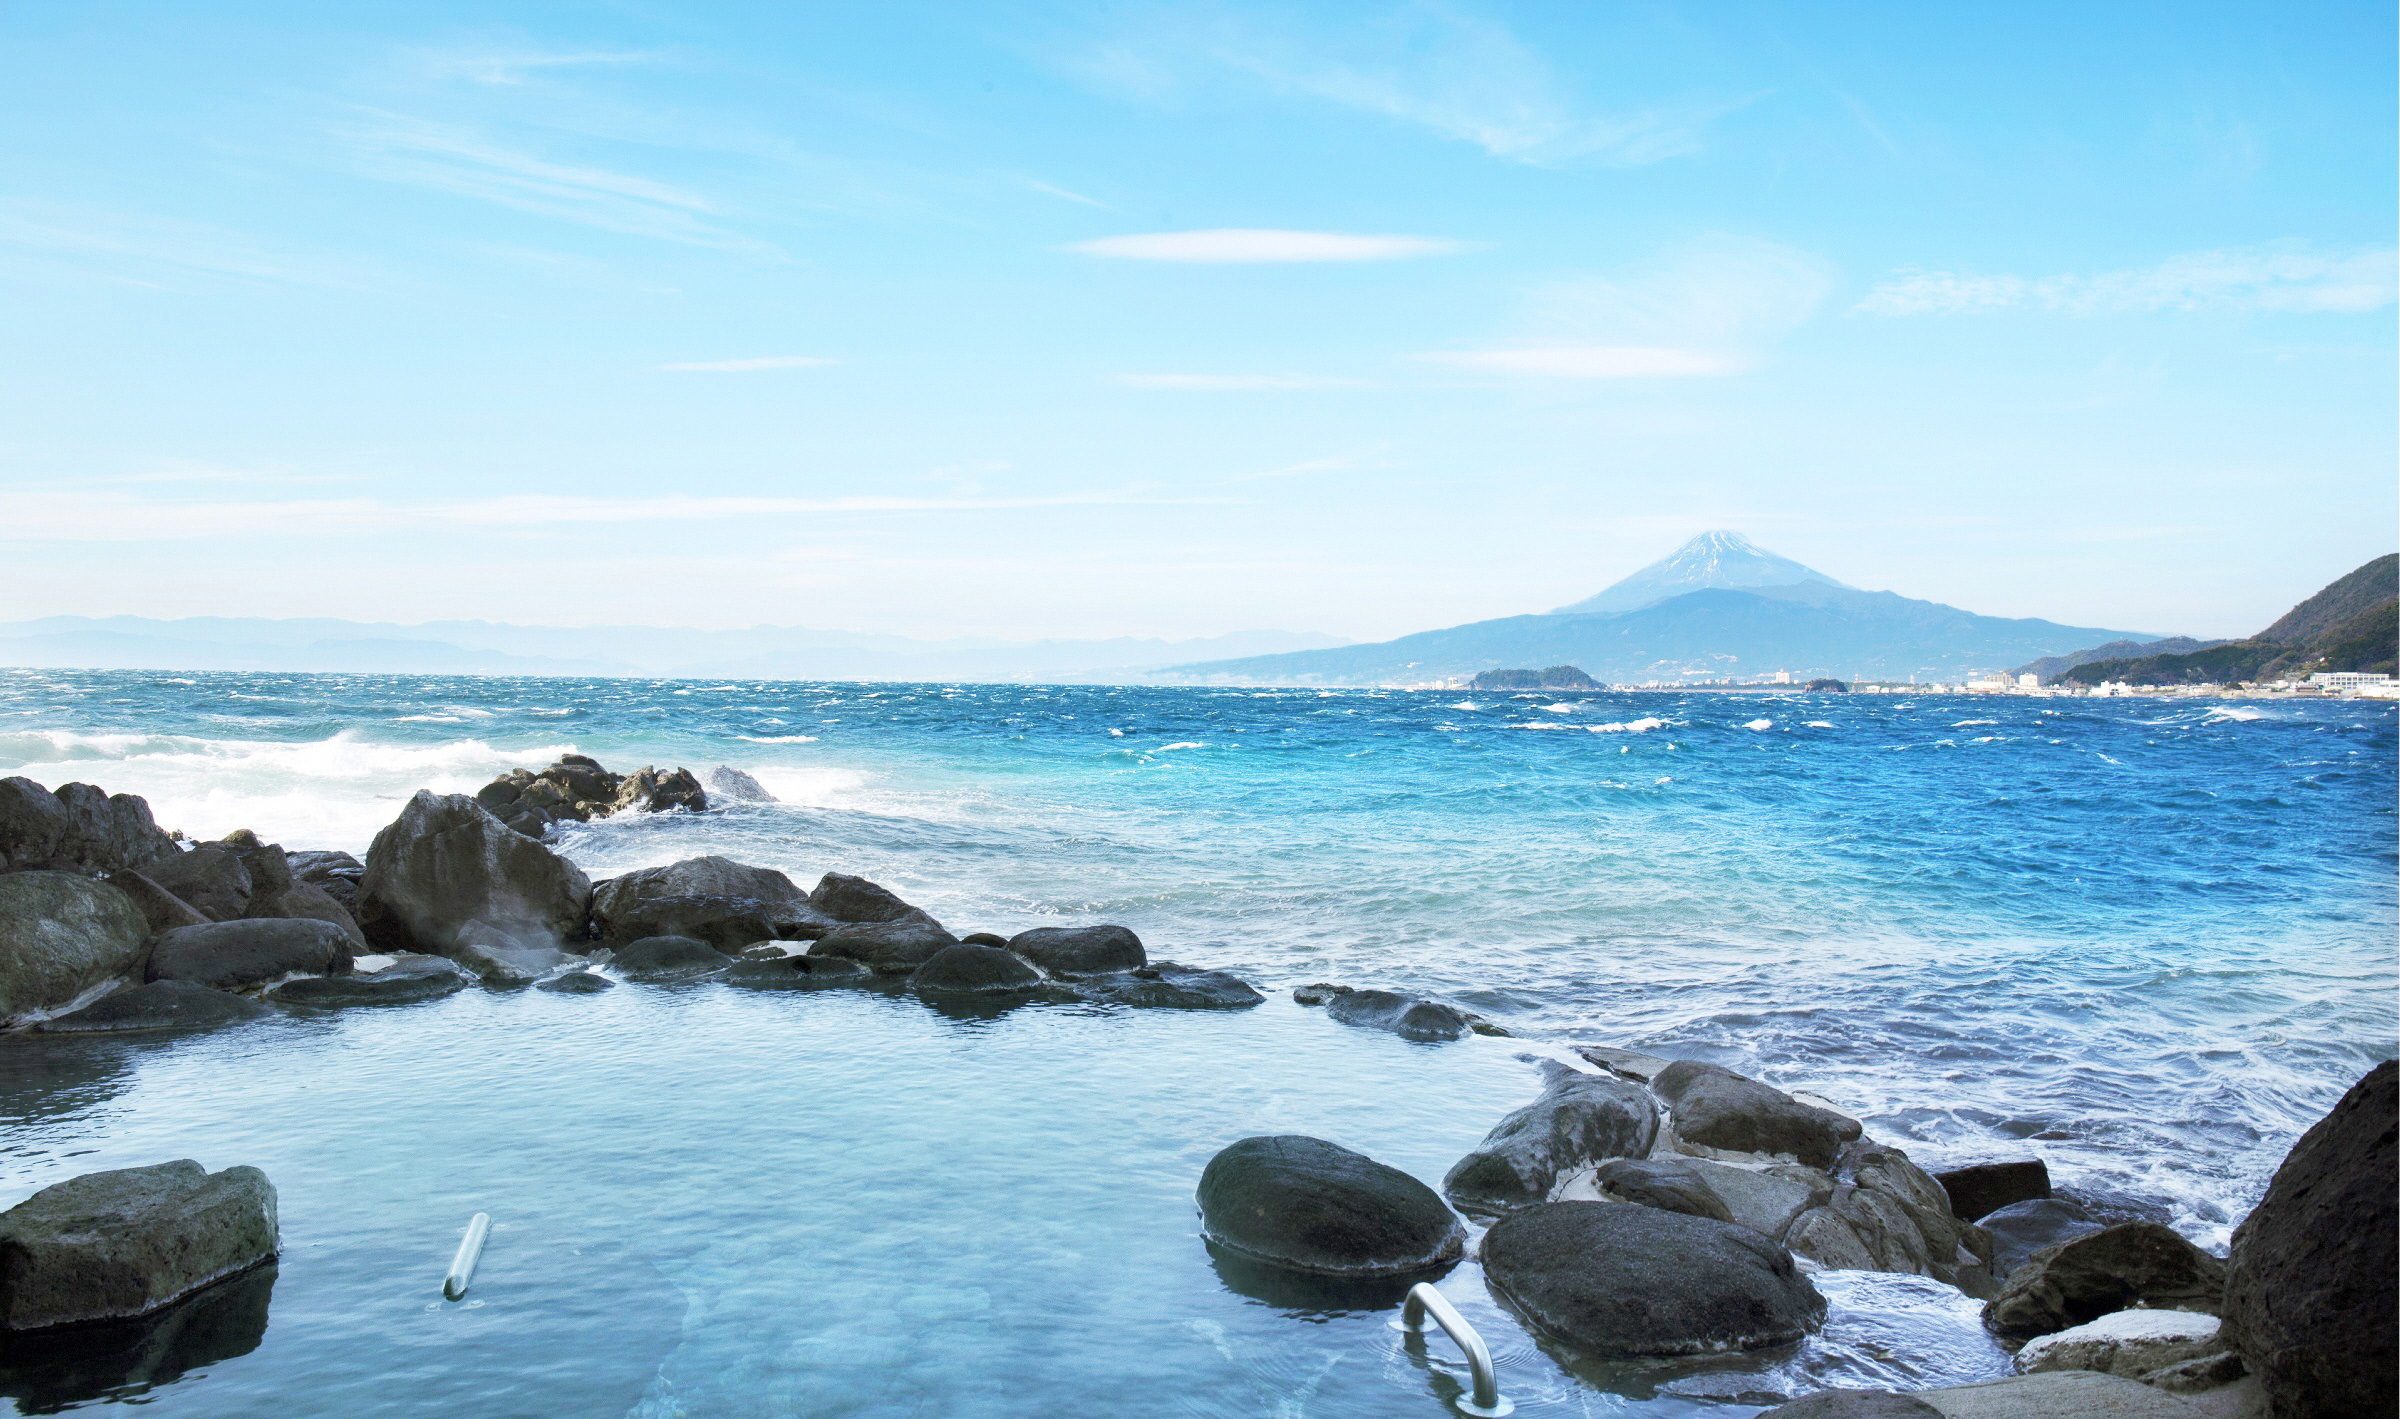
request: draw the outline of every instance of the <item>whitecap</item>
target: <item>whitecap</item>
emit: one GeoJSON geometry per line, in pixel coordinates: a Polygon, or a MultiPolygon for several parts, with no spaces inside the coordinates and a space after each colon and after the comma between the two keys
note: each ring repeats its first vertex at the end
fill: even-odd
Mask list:
{"type": "Polygon", "coordinates": [[[1181,741],[1160,746],[1155,752],[1164,752],[1183,749],[1194,749],[1206,747],[1204,743],[1193,741],[1181,741]]]}
{"type": "Polygon", "coordinates": [[[799,735],[786,736],[735,736],[745,742],[761,744],[795,744],[819,742],[817,736],[799,735]]]}
{"type": "Polygon", "coordinates": [[[1112,728],[1107,731],[1111,737],[1121,738],[1125,736],[1125,731],[1121,729],[1112,728]]]}
{"type": "Polygon", "coordinates": [[[1764,731],[1770,729],[1773,723],[1770,719],[1760,718],[1748,722],[1742,727],[1754,731],[1764,731]]]}
{"type": "Polygon", "coordinates": [[[1479,705],[1473,702],[1460,702],[1444,706],[1455,710],[1472,712],[1480,709],[1479,705]]]}
{"type": "Polygon", "coordinates": [[[1570,730],[1577,727],[1558,723],[1557,722],[1533,722],[1511,726],[1518,729],[1531,730],[1570,730]]]}
{"type": "Polygon", "coordinates": [[[1832,729],[1836,727],[1834,724],[1824,721],[1808,721],[1803,727],[1827,729],[1832,729]]]}
{"type": "Polygon", "coordinates": [[[1999,721],[1991,719],[1969,719],[1954,723],[1951,727],[1955,728],[1981,726],[1988,726],[1997,725],[1999,721]]]}

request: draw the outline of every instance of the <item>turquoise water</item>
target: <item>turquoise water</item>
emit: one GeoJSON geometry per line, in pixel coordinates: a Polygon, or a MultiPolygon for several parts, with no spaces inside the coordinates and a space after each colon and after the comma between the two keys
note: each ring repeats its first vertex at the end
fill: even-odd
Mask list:
{"type": "MultiPolygon", "coordinates": [[[[615,766],[730,763],[758,774],[785,803],[577,828],[560,845],[597,875],[713,851],[813,878],[836,869],[881,879],[963,931],[1104,918],[1134,926],[1158,956],[1236,969],[1278,998],[1238,1016],[1032,1007],[958,1019],[885,995],[626,986],[598,997],[487,994],[144,1044],[0,1042],[0,1206],[75,1172],[182,1157],[263,1166],[281,1189],[286,1249],[260,1344],[137,1396],[166,1413],[1026,1415],[1090,1407],[1158,1414],[1440,1415],[1459,1380],[1444,1341],[1412,1354],[1377,1314],[1297,1309],[1230,1288],[1197,1243],[1189,1191],[1209,1153],[1248,1132],[1321,1133],[1434,1181],[1501,1114],[1533,1095],[1540,1046],[1594,1040],[1707,1058],[1836,1100],[1928,1167],[2038,1150],[2059,1177],[2163,1201],[2196,1240],[2220,1244],[2297,1134],[2394,1043],[2396,725],[2392,705],[1694,695],[1534,696],[0,672],[0,771],[146,794],[166,825],[358,850],[416,786],[458,791],[573,747],[615,766]],[[1526,1036],[1427,1047],[1337,1025],[1281,996],[1317,978],[1445,993],[1526,1036]],[[498,1224],[469,1305],[443,1307],[436,1290],[459,1228],[479,1208],[498,1224]]],[[[1932,1284],[1828,1273],[1834,1320],[1805,1348],[1699,1372],[1563,1368],[1492,1308],[1471,1265],[1443,1282],[1500,1352],[1505,1390],[1530,1414],[1728,1413],[1839,1378],[1918,1384],[1979,1377],[1999,1362],[1960,1305],[1932,1284]]]]}

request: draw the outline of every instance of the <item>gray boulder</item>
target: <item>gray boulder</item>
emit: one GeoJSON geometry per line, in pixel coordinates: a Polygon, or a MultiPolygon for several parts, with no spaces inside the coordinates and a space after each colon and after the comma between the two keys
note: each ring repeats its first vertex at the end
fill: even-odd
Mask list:
{"type": "Polygon", "coordinates": [[[1616,1158],[1602,1162],[1593,1174],[1596,1188],[1603,1198],[1727,1222],[1735,1220],[1726,1205],[1689,1160],[1669,1158],[1654,1159],[1616,1158]]]}
{"type": "Polygon", "coordinates": [[[1589,1356],[1665,1356],[1751,1349],[1798,1339],[1821,1321],[1827,1305],[1785,1249],[1746,1227],[1668,1211],[1602,1202],[1546,1202],[1512,1212],[1493,1225],[1482,1242],[1481,1255],[1490,1289],[1535,1331],[1554,1342],[1589,1356]]]}
{"type": "Polygon", "coordinates": [[[267,990],[266,998],[279,1004],[309,1008],[335,1008],[365,1005],[401,1005],[439,998],[457,992],[472,982],[473,977],[456,963],[444,958],[412,956],[374,973],[305,977],[286,981],[267,990]]]}
{"type": "Polygon", "coordinates": [[[360,890],[359,924],[370,943],[380,951],[410,951],[447,955],[456,948],[459,931],[473,921],[497,925],[519,940],[565,945],[581,939],[592,890],[582,870],[545,846],[509,829],[470,798],[418,791],[399,817],[374,838],[360,890]]]}
{"type": "Polygon", "coordinates": [[[106,983],[139,971],[150,926],[131,898],[112,884],[68,872],[22,871],[0,875],[0,1026],[62,1009],[106,983]]]}
{"type": "Polygon", "coordinates": [[[1038,928],[1019,933],[1005,944],[1009,949],[1052,976],[1066,978],[1101,975],[1136,969],[1148,963],[1144,945],[1133,931],[1117,924],[1071,928],[1038,928]]]}
{"type": "Polygon", "coordinates": [[[753,776],[743,770],[723,765],[711,769],[707,777],[707,789],[719,798],[729,801],[753,803],[772,803],[777,801],[773,794],[753,776]]]}
{"type": "Polygon", "coordinates": [[[1674,1132],[1680,1143],[1722,1153],[1780,1155],[1817,1168],[1831,1168],[1842,1144],[1862,1136],[1856,1122],[1831,1111],[1799,1102],[1779,1090],[1710,1064],[1685,1059],[1669,1065],[1651,1080],[1650,1089],[1671,1108],[1674,1132]]]}
{"type": "Polygon", "coordinates": [[[1448,1266],[1464,1254],[1464,1229],[1433,1191],[1412,1176],[1331,1142],[1297,1134],[1244,1138],[1217,1153],[1204,1170],[1196,1193],[1204,1235],[1210,1243],[1249,1259],[1284,1269],[1320,1276],[1367,1277],[1413,1274],[1448,1266]]]}
{"type": "Polygon", "coordinates": [[[1228,972],[1180,965],[1173,962],[1156,962],[1129,972],[1071,982],[1073,996],[1096,1003],[1141,1008],[1209,1010],[1247,1009],[1263,1003],[1264,999],[1252,986],[1228,972]]]}
{"type": "Polygon", "coordinates": [[[675,811],[704,812],[708,806],[705,792],[695,776],[685,769],[661,770],[651,766],[645,766],[622,777],[612,808],[613,812],[664,812],[675,811]]]}
{"type": "Polygon", "coordinates": [[[2137,1306],[2218,1314],[2226,1291],[2226,1266],[2166,1226],[2145,1222],[2116,1225],[2038,1253],[2012,1277],[1984,1307],[1985,1326],[2003,1339],[2022,1341],[2083,1324],[2107,1314],[2137,1306]]]}
{"type": "Polygon", "coordinates": [[[152,935],[183,926],[204,924],[212,919],[198,911],[140,871],[128,869],[109,874],[108,880],[127,895],[142,913],[152,935]]]}
{"type": "Polygon", "coordinates": [[[1954,1216],[1971,1222],[2003,1207],[2030,1200],[2047,1199],[2052,1193],[2046,1165],[2040,1158],[1977,1164],[1949,1170],[1933,1175],[1949,1199],[1954,1216]]]}
{"type": "Polygon", "coordinates": [[[1443,1002],[1377,989],[1346,990],[1328,999],[1324,1007],[1331,1018],[1349,1025],[1384,1030],[1421,1043],[1460,1039],[1472,1032],[1466,1015],[1443,1002]]]}
{"type": "Polygon", "coordinates": [[[944,949],[960,944],[947,930],[920,914],[891,920],[846,923],[829,930],[812,945],[809,956],[845,957],[859,962],[879,975],[909,975],[944,949]]]}
{"type": "Polygon", "coordinates": [[[52,1185],[0,1215],[0,1330],[26,1330],[143,1315],[273,1257],[279,1249],[275,1189],[257,1168],[235,1167],[211,1174],[195,1161],[186,1159],[147,1167],[89,1174],[52,1185]]]}
{"type": "Polygon", "coordinates": [[[108,795],[90,784],[70,783],[52,793],[28,778],[0,778],[0,873],[43,870],[112,871],[143,868],[177,854],[175,840],[155,825],[146,801],[131,794],[108,795]]]}
{"type": "Polygon", "coordinates": [[[581,994],[596,994],[614,988],[615,982],[604,975],[588,969],[574,969],[546,978],[536,983],[536,989],[558,993],[581,994]]]}
{"type": "Polygon", "coordinates": [[[362,951],[367,948],[366,940],[352,913],[329,893],[315,884],[294,880],[275,892],[254,892],[246,916],[253,918],[277,917],[318,920],[336,926],[362,951]]]}
{"type": "Polygon", "coordinates": [[[814,939],[839,924],[817,909],[785,874],[771,869],[748,866],[720,856],[705,856],[628,873],[597,885],[591,897],[591,920],[601,944],[611,947],[647,936],[678,935],[697,937],[729,953],[765,939],[814,939]]]}
{"type": "Polygon", "coordinates": [[[359,887],[364,875],[364,865],[349,853],[332,850],[306,850],[287,854],[290,870],[295,881],[315,886],[355,918],[359,887]]]}
{"type": "Polygon", "coordinates": [[[827,873],[809,895],[810,902],[820,912],[840,922],[865,923],[888,922],[927,915],[884,887],[865,878],[840,873],[827,873]]]}
{"type": "Polygon", "coordinates": [[[1829,1196],[1793,1221],[1781,1240],[1794,1251],[1828,1267],[1914,1273],[1929,1276],[1974,1294],[1988,1296],[1994,1289],[1990,1276],[1991,1242],[1976,1226],[1957,1220],[1944,1189],[1898,1150],[1864,1139],[1846,1144],[1838,1153],[1829,1196]]]}
{"type": "Polygon", "coordinates": [[[2300,1138],[2277,1171],[2260,1203],[2234,1234],[2224,1296],[2225,1334],[2260,1378],[2278,1419],[2329,1419],[2334,1415],[2390,1413],[2400,1377],[2396,1356],[2396,1258],[2395,1119],[2400,1116],[2400,1079],[2388,1060],[2365,1075],[2328,1114],[2300,1138]]]}
{"type": "Polygon", "coordinates": [[[1583,1074],[1552,1063],[1543,1092],[1533,1102],[1503,1117],[1477,1148],[1450,1169],[1442,1188],[1454,1204],[1472,1214],[1493,1215],[1547,1201],[1564,1175],[1611,1158],[1639,1158],[1649,1154],[1658,1132],[1658,1110],[1641,1086],[1613,1078],[1583,1074]]]}
{"type": "Polygon", "coordinates": [[[242,1022],[271,1014],[269,1008],[244,997],[187,981],[171,980],[146,983],[109,994],[77,1011],[45,1021],[35,1028],[47,1034],[90,1034],[161,1030],[198,1030],[242,1022]]]}
{"type": "Polygon", "coordinates": [[[223,843],[205,843],[149,866],[146,875],[172,895],[211,921],[235,920],[246,916],[254,888],[243,853],[223,843]]]}
{"type": "Polygon", "coordinates": [[[2104,1225],[2079,1204],[2061,1196],[2015,1203],[1985,1215],[1977,1224],[1993,1241],[1992,1276],[2003,1283],[2040,1250],[2103,1230],[2104,1225]]]}
{"type": "Polygon", "coordinates": [[[920,993],[943,995],[987,995],[1031,992],[1042,984],[1042,974],[1012,951],[995,947],[961,943],[937,952],[909,976],[909,986],[920,993]]]}
{"type": "Polygon", "coordinates": [[[146,973],[150,981],[184,981],[220,988],[260,985],[293,973],[340,974],[350,970],[354,954],[351,939],[332,923],[305,919],[246,919],[179,928],[161,935],[153,946],[146,973]]]}
{"type": "Polygon", "coordinates": [[[611,968],[631,979],[658,982],[695,978],[722,971],[731,966],[733,959],[698,938],[678,935],[659,935],[636,940],[616,949],[610,961],[611,968]]]}
{"type": "Polygon", "coordinates": [[[2035,1338],[2019,1350],[2014,1363],[2021,1374],[2060,1370],[2089,1370],[2139,1379],[2152,1372],[2224,1351],[2220,1337],[2221,1321],[2214,1316],[2179,1310],[2137,1309],[2109,1313],[2090,1322],[2035,1338]]]}
{"type": "Polygon", "coordinates": [[[1913,1396],[1880,1389],[1827,1391],[1789,1402],[1761,1412],[1755,1419],[1943,1419],[1941,1411],[1913,1396]]]}

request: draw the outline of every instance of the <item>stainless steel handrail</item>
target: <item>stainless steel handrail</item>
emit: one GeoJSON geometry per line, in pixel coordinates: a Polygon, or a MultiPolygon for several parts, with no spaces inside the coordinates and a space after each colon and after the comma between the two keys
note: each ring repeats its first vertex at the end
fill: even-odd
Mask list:
{"type": "Polygon", "coordinates": [[[1514,1404],[1499,1393],[1494,1367],[1488,1349],[1480,1336],[1452,1304],[1429,1283],[1418,1283],[1409,1290],[1394,1326],[1408,1335],[1422,1336],[1428,1314],[1464,1352],[1469,1364],[1472,1382],[1471,1398],[1456,1401],[1457,1409],[1481,1419],[1499,1419],[1513,1412],[1514,1404]]]}
{"type": "Polygon", "coordinates": [[[461,1299],[467,1291],[490,1229],[491,1221],[488,1213],[478,1212],[471,1218],[443,1285],[444,1298],[453,1301],[461,1299]]]}

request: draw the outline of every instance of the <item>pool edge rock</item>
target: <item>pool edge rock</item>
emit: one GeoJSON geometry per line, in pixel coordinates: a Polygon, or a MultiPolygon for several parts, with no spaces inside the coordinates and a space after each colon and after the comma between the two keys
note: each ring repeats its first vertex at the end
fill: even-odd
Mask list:
{"type": "Polygon", "coordinates": [[[1459,1261],[1465,1250],[1464,1227],[1432,1188],[1409,1174],[1337,1144],[1304,1135],[1262,1135],[1242,1139],[1220,1150],[1204,1169],[1196,1193],[1204,1237],[1212,1244],[1249,1260],[1308,1275],[1361,1280],[1430,1273],[1459,1261]]]}
{"type": "Polygon", "coordinates": [[[31,1331],[145,1315],[273,1258],[279,1249],[276,1192],[259,1169],[238,1165],[210,1174],[195,1160],[181,1159],[157,1165],[87,1174],[46,1187],[0,1215],[0,1331],[31,1331]]]}

